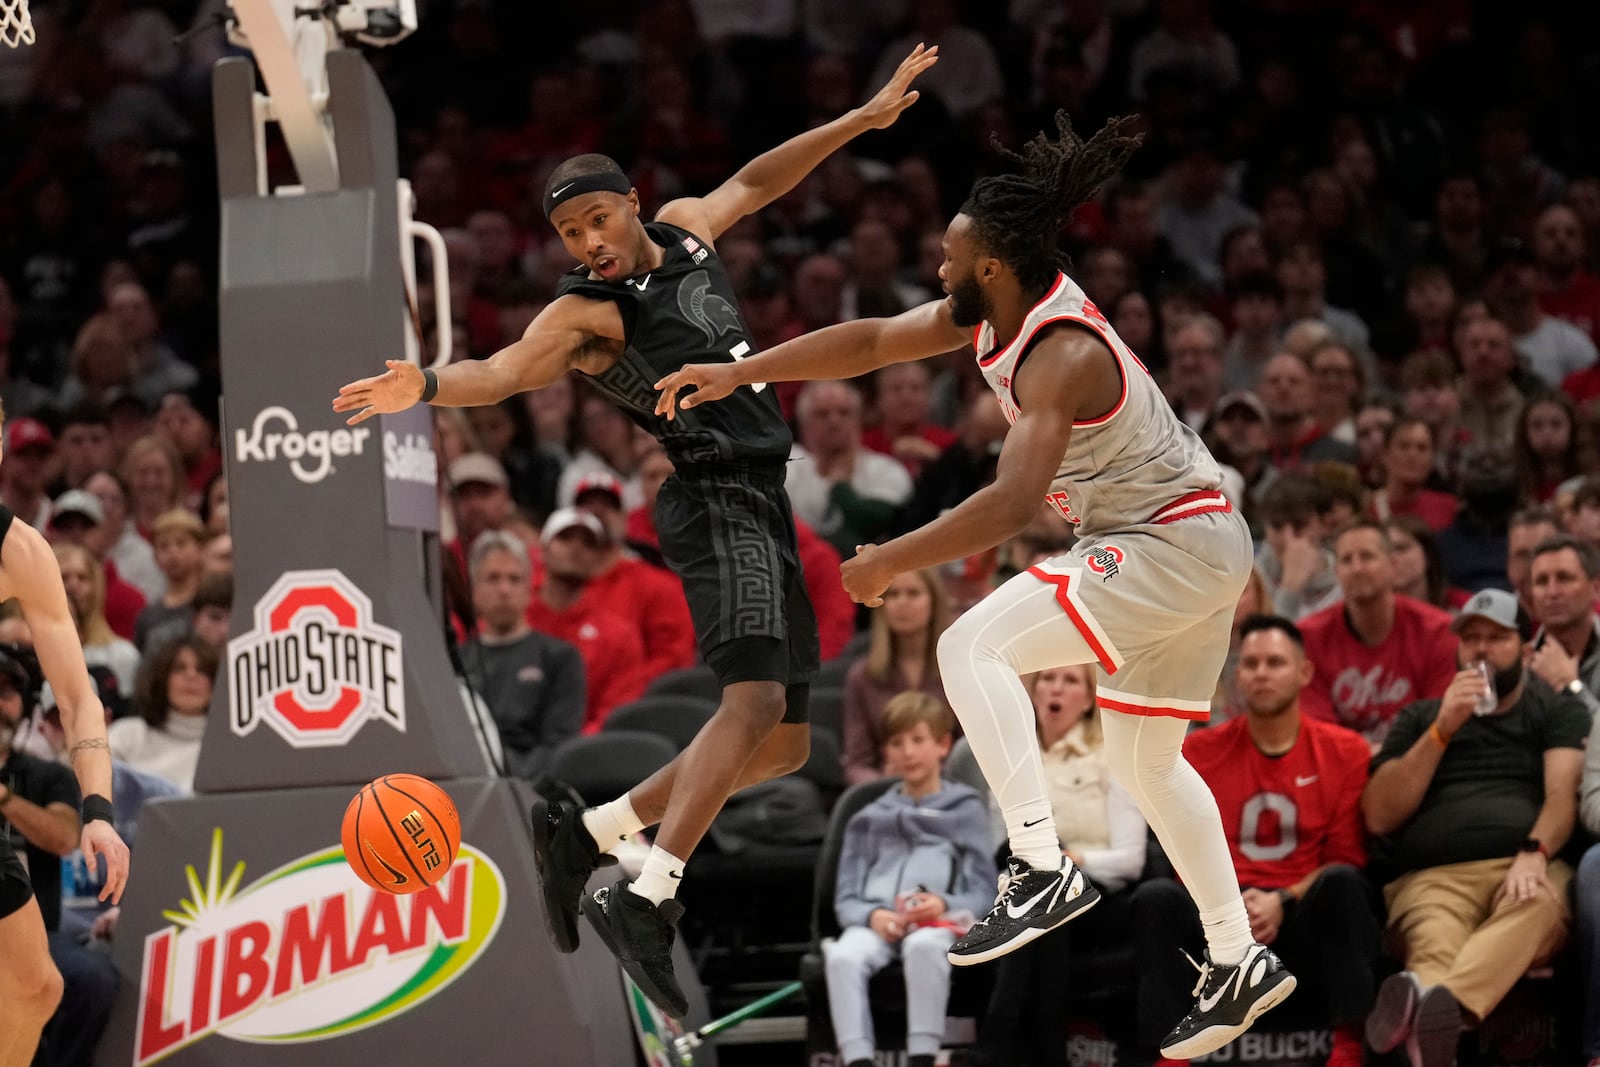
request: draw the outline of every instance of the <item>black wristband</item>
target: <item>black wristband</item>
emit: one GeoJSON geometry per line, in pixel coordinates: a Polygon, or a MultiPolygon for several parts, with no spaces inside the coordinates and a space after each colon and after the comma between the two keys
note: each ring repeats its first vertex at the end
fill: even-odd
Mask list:
{"type": "Polygon", "coordinates": [[[431,403],[437,394],[439,385],[436,373],[430,369],[422,369],[424,384],[420,399],[422,403],[431,403]]]}
{"type": "Polygon", "coordinates": [[[1281,888],[1275,891],[1279,898],[1282,908],[1286,911],[1297,901],[1288,888],[1281,888]]]}
{"type": "Polygon", "coordinates": [[[84,824],[97,820],[102,820],[114,826],[113,808],[110,799],[98,794],[91,794],[84,797],[82,803],[82,820],[84,824]]]}

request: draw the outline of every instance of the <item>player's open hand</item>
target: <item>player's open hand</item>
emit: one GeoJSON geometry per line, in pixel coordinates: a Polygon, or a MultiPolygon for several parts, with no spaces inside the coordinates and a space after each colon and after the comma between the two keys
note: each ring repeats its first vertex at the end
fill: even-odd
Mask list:
{"type": "Polygon", "coordinates": [[[920,42],[897,69],[886,85],[859,109],[859,114],[869,128],[882,129],[892,124],[902,112],[919,98],[919,91],[909,88],[914,79],[938,61],[938,45],[929,48],[920,42]]]}
{"type": "Polygon", "coordinates": [[[424,386],[423,372],[415,365],[406,360],[387,360],[385,373],[352,382],[341,387],[332,405],[334,410],[341,413],[353,411],[357,413],[346,420],[347,425],[356,425],[374,415],[402,411],[420,401],[424,386]]]}
{"type": "Polygon", "coordinates": [[[874,544],[857,546],[857,554],[841,563],[841,578],[844,589],[854,602],[873,608],[882,606],[884,594],[896,573],[882,565],[882,549],[874,544]]]}
{"type": "Polygon", "coordinates": [[[118,904],[126,884],[129,866],[129,850],[112,824],[104,820],[96,819],[83,824],[79,843],[87,864],[92,870],[97,864],[97,857],[105,858],[106,872],[105,882],[99,897],[101,901],[109,900],[114,904],[118,904]]]}
{"type": "Polygon", "coordinates": [[[659,380],[654,386],[660,393],[655,410],[656,414],[672,422],[678,408],[689,409],[702,403],[723,399],[739,386],[737,363],[715,363],[711,364],[689,364],[659,380]],[[680,390],[694,386],[694,392],[679,397],[680,390]]]}

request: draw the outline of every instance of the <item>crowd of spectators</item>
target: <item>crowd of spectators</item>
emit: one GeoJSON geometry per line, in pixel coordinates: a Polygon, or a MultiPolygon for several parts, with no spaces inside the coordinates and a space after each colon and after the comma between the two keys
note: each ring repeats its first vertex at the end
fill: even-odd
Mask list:
{"type": "MultiPolygon", "coordinates": [[[[457,359],[482,358],[521,333],[571,266],[538,207],[545,176],[565,156],[601,150],[621,162],[650,206],[708,190],[760,150],[846,110],[872,92],[916,40],[941,47],[918,102],[894,128],[861,138],[718,242],[752,334],[764,347],[849,317],[892,314],[939,293],[940,235],[974,177],[1004,167],[991,141],[1015,145],[1065,110],[1082,131],[1129,110],[1144,116],[1145,146],[1061,235],[1081,284],[1225,465],[1226,489],[1258,536],[1259,563],[1239,610],[1290,619],[1309,672],[1299,707],[1360,734],[1381,765],[1423,726],[1415,701],[1444,698],[1458,673],[1454,614],[1483,589],[1514,593],[1529,643],[1528,683],[1600,710],[1598,409],[1600,394],[1600,156],[1583,105],[1600,87],[1594,8],[1321,0],[740,0],[620,0],[607,6],[432,0],[411,40],[370,55],[394,106],[418,217],[445,232],[457,359]]],[[[217,244],[208,73],[231,49],[215,25],[219,0],[34,0],[38,43],[0,58],[0,398],[6,412],[0,502],[54,541],[84,645],[113,717],[113,744],[129,767],[187,789],[230,615],[232,552],[218,423],[217,244]]],[[[436,411],[452,634],[501,731],[509,772],[537,780],[550,751],[696,657],[677,579],[662,568],[651,510],[672,463],[648,436],[575,378],[485,409],[436,411]]],[[[1070,545],[1071,532],[1049,511],[998,550],[896,580],[882,609],[860,614],[838,589],[837,562],[858,544],[925,523],[989,479],[1006,427],[966,351],[857,382],[776,387],[798,440],[789,482],[825,656],[859,655],[844,678],[843,773],[853,783],[884,772],[884,708],[905,690],[942,698],[934,650],[944,626],[997,582],[1070,545]]],[[[1245,715],[1238,639],[1216,699],[1217,722],[1245,715]]],[[[1091,741],[1040,726],[1057,759],[1088,758],[1091,741]]],[[[1119,830],[1062,842],[1085,859],[1125,843],[1119,830]]],[[[51,757],[48,691],[26,743],[51,757]]],[[[287,154],[270,141],[273,180],[293,177],[287,154]]],[[[27,642],[20,620],[4,619],[6,638],[27,642]]]]}

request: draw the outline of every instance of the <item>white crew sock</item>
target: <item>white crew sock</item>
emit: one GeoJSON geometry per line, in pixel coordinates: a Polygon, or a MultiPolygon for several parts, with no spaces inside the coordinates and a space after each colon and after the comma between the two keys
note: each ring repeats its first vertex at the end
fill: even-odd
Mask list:
{"type": "Polygon", "coordinates": [[[629,885],[630,890],[658,905],[664,901],[674,897],[682,878],[684,862],[658,846],[653,846],[638,878],[629,885]]]}
{"type": "Polygon", "coordinates": [[[581,817],[583,825],[601,852],[612,852],[645,826],[634,810],[627,794],[610,802],[584,811],[581,817]]]}

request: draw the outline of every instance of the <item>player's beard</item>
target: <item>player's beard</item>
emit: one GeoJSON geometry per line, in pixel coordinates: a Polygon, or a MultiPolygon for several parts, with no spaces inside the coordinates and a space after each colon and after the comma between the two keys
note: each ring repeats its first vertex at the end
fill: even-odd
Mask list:
{"type": "Polygon", "coordinates": [[[951,313],[953,324],[964,329],[978,326],[990,316],[992,307],[978,282],[975,274],[970,274],[951,289],[951,313]]]}

